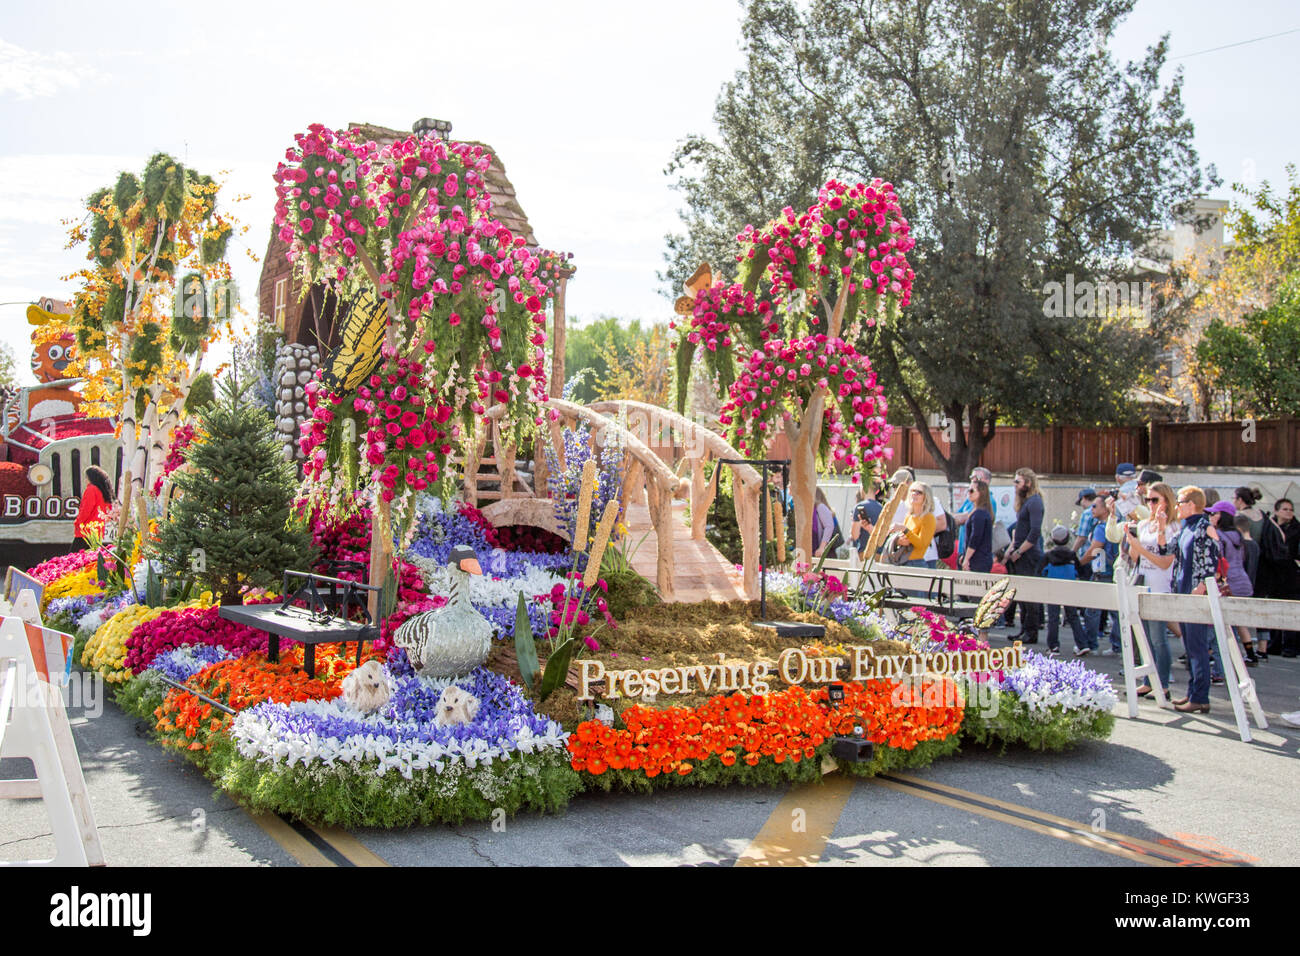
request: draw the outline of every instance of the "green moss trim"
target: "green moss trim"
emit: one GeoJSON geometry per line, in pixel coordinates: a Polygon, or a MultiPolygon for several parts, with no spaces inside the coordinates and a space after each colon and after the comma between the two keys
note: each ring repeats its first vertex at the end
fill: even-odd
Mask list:
{"type": "Polygon", "coordinates": [[[991,749],[997,747],[1002,754],[1010,744],[1019,744],[1038,750],[1062,751],[1088,739],[1106,740],[1113,730],[1116,719],[1113,714],[1092,709],[1081,709],[1067,712],[1062,706],[1056,705],[1048,711],[1033,712],[1013,693],[1000,691],[996,713],[986,715],[974,706],[967,709],[962,728],[965,737],[991,749]]]}

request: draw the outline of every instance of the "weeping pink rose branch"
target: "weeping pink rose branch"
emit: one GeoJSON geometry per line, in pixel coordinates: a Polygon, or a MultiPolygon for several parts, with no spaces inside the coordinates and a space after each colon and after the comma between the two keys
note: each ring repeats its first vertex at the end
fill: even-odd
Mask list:
{"type": "Polygon", "coordinates": [[[314,382],[308,390],[312,416],[302,436],[309,477],[320,478],[335,465],[331,435],[342,417],[353,417],[363,428],[363,465],[370,472],[382,502],[432,485],[454,448],[491,404],[506,404],[515,427],[521,427],[547,399],[544,365],[546,287],[538,274],[539,260],[520,237],[494,219],[484,177],[492,158],[482,147],[414,136],[382,147],[354,130],[334,132],[317,123],[298,136],[276,171],[276,224],[292,258],[308,280],[330,284],[343,296],[368,283],[386,302],[389,318],[381,366],[354,394],[339,395],[314,382]]]}

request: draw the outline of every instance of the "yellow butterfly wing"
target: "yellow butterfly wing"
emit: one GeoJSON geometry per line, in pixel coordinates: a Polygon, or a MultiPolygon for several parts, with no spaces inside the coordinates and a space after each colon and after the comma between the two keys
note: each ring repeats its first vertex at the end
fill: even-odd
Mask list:
{"type": "Polygon", "coordinates": [[[372,290],[366,289],[351,297],[345,305],[340,345],[325,359],[322,382],[329,390],[344,394],[355,391],[378,366],[382,358],[381,351],[387,326],[387,311],[383,302],[372,290]]]}

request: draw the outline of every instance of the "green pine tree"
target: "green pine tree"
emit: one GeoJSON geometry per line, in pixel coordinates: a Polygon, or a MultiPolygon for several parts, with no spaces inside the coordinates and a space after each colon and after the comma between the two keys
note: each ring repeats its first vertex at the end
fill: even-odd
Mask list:
{"type": "Polygon", "coordinates": [[[284,569],[309,570],[313,557],[309,534],[291,519],[291,507],[296,488],[295,468],[285,460],[266,411],[246,399],[243,389],[227,381],[221,385],[219,398],[197,414],[205,438],[191,445],[185,455],[188,467],[173,474],[173,482],[179,493],[159,531],[159,553],[168,574],[194,578],[226,604],[238,604],[243,586],[279,586],[284,569]]]}

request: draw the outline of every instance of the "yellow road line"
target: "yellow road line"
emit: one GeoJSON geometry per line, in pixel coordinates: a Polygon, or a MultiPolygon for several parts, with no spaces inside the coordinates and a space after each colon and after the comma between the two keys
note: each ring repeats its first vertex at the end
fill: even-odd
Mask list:
{"type": "Polygon", "coordinates": [[[373,852],[351,834],[337,827],[311,826],[312,830],[325,840],[354,865],[360,867],[388,867],[392,865],[373,852]]]}
{"type": "Polygon", "coordinates": [[[1070,842],[1137,862],[1153,865],[1172,866],[1178,865],[1171,861],[1158,859],[1113,845],[1097,834],[1085,833],[1075,830],[1068,831],[1025,820],[1007,813],[987,809],[976,804],[919,789],[913,786],[882,777],[877,777],[872,780],[880,786],[1012,825],[1022,829],[1070,842]]]}
{"type": "Polygon", "coordinates": [[[249,813],[250,817],[287,852],[302,866],[315,867],[333,867],[337,865],[325,856],[304,837],[278,816],[274,814],[257,814],[249,813]]]}
{"type": "Polygon", "coordinates": [[[825,777],[823,782],[804,785],[793,789],[779,802],[760,831],[738,859],[735,866],[796,866],[817,864],[855,786],[856,778],[840,774],[825,777]]]}
{"type": "MultiPolygon", "coordinates": [[[[886,778],[931,788],[945,793],[999,807],[1072,829],[1081,830],[1086,826],[1073,820],[1032,808],[902,773],[882,775],[886,778]]],[[[1134,836],[1107,831],[1096,835],[1114,842],[1122,844],[1139,853],[1146,850],[1165,856],[1176,856],[1185,862],[1206,865],[1230,865],[1221,860],[1181,846],[1158,843],[1134,836]]]]}

